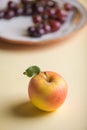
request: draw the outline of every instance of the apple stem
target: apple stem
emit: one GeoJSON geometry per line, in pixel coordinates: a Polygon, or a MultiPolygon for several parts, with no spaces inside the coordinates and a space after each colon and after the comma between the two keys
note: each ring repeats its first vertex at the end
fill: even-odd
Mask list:
{"type": "Polygon", "coordinates": [[[48,72],[44,72],[45,78],[49,83],[50,81],[50,79],[47,73],[48,72]]]}

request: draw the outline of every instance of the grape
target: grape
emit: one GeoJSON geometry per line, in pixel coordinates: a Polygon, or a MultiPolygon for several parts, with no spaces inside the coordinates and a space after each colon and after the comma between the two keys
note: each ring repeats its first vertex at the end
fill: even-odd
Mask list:
{"type": "Polygon", "coordinates": [[[55,20],[50,20],[49,22],[51,26],[51,31],[54,32],[60,29],[61,25],[61,23],[55,20]]]}
{"type": "Polygon", "coordinates": [[[15,2],[11,1],[9,1],[8,4],[8,9],[15,9],[17,5],[15,2]]]}
{"type": "Polygon", "coordinates": [[[64,5],[64,9],[68,11],[70,11],[74,8],[73,7],[70,3],[65,3],[64,5]]]}
{"type": "Polygon", "coordinates": [[[5,16],[4,15],[5,19],[10,19],[14,17],[15,15],[15,11],[11,9],[8,9],[7,11],[6,9],[5,16]]]}
{"type": "Polygon", "coordinates": [[[15,10],[16,16],[19,16],[23,14],[24,13],[24,9],[21,7],[17,7],[15,10]]]}
{"type": "Polygon", "coordinates": [[[41,15],[34,15],[33,18],[33,22],[36,23],[43,21],[42,20],[42,19],[41,15]]]}

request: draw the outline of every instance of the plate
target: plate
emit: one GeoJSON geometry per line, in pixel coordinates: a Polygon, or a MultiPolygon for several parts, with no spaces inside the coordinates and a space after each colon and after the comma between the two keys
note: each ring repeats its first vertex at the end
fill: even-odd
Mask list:
{"type": "MultiPolygon", "coordinates": [[[[32,38],[28,36],[27,35],[27,31],[26,31],[29,26],[32,25],[32,19],[29,17],[25,17],[21,16],[17,18],[14,18],[10,20],[0,20],[0,39],[7,42],[14,44],[26,44],[33,45],[50,44],[58,43],[62,40],[66,40],[65,39],[70,37],[71,36],[73,35],[71,34],[76,34],[78,31],[79,30],[87,23],[87,12],[83,5],[82,5],[77,1],[73,0],[75,1],[70,1],[71,4],[75,7],[76,7],[74,13],[71,13],[69,17],[67,22],[64,23],[60,30],[54,33],[51,33],[43,36],[39,38],[32,38]]],[[[69,2],[69,0],[60,0],[62,1],[57,0],[57,2],[60,2],[60,4],[64,2],[69,2]]]]}

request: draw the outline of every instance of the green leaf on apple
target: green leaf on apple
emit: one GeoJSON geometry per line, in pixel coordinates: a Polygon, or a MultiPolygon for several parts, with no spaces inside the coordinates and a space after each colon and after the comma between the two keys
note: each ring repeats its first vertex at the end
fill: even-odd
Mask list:
{"type": "Polygon", "coordinates": [[[28,69],[27,68],[23,74],[28,76],[29,77],[35,76],[36,75],[40,73],[40,68],[37,66],[30,66],[28,69]]]}

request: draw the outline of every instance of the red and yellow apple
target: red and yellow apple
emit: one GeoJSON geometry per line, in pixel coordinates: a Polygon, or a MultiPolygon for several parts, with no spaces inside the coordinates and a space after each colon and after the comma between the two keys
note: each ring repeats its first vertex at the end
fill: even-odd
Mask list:
{"type": "Polygon", "coordinates": [[[40,72],[32,77],[29,82],[28,91],[29,96],[32,103],[32,104],[41,110],[46,111],[53,111],[57,109],[63,104],[65,100],[67,95],[67,91],[68,87],[66,82],[63,77],[58,74],[58,73],[50,71],[46,71],[44,72],[40,72]]]}

